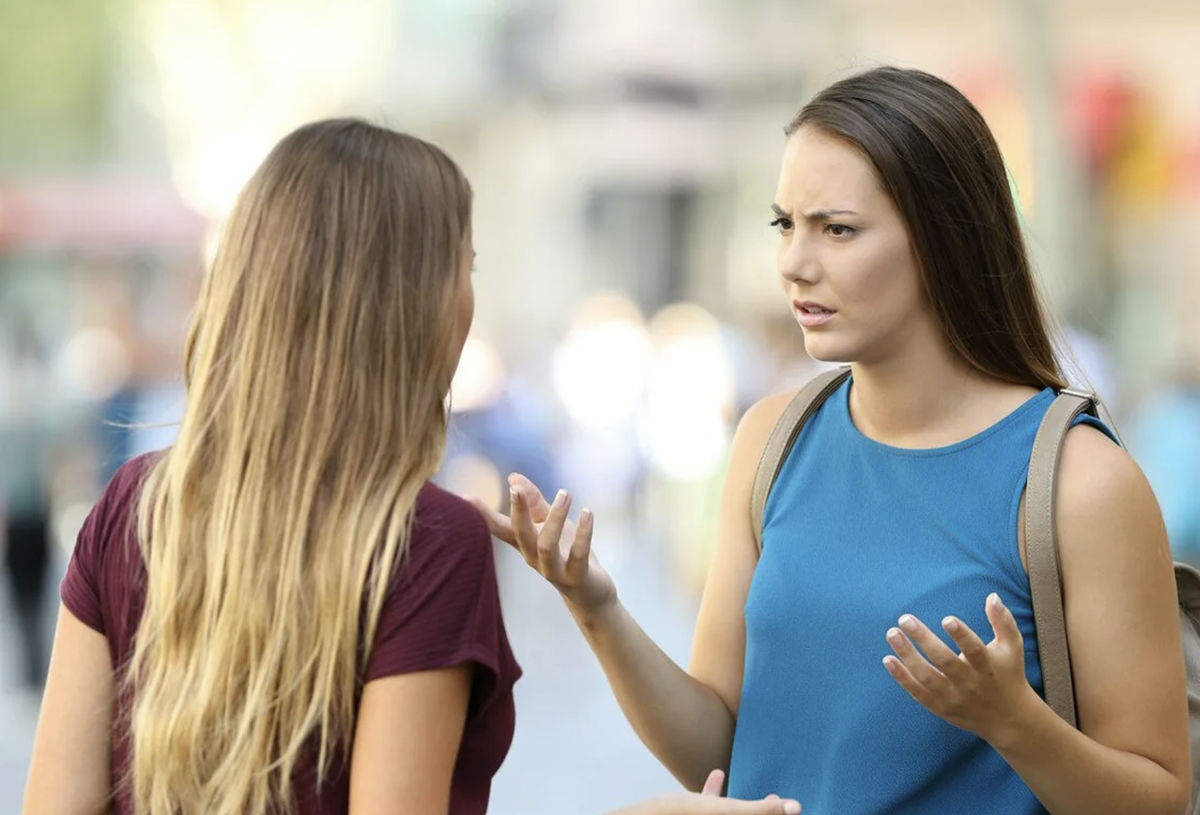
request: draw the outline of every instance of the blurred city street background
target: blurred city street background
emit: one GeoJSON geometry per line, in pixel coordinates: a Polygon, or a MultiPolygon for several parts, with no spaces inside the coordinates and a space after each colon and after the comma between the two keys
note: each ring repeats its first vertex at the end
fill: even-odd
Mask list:
{"type": "MultiPolygon", "coordinates": [[[[728,446],[741,412],[764,394],[800,384],[816,370],[776,282],[769,215],[785,123],[810,95],[839,76],[883,63],[923,68],[956,83],[983,111],[1003,148],[1039,274],[1083,379],[1100,391],[1159,497],[1178,558],[1200,560],[1200,69],[1200,4],[1192,0],[652,0],[0,0],[0,519],[0,551],[15,552],[3,531],[46,524],[51,544],[46,561],[16,558],[0,580],[0,815],[18,812],[38,703],[38,677],[28,675],[26,651],[43,663],[57,607],[56,588],[79,525],[111,473],[132,454],[168,445],[182,405],[180,346],[195,292],[233,196],[276,140],[306,120],[361,115],[439,143],[463,166],[474,185],[477,317],[454,387],[451,444],[441,482],[499,505],[507,472],[522,471],[549,492],[563,485],[597,514],[597,549],[635,615],[671,656],[686,662],[728,446]]],[[[559,599],[509,551],[499,558],[506,621],[525,675],[517,687],[518,723],[514,747],[495,784],[492,810],[499,815],[589,814],[677,788],[632,734],[559,599]]]]}

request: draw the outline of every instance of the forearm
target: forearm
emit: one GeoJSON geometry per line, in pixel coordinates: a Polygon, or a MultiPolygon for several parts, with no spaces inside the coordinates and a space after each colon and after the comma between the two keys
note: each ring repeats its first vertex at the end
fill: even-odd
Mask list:
{"type": "Polygon", "coordinates": [[[735,718],[716,692],[692,677],[665,654],[640,627],[620,602],[616,601],[600,612],[585,614],[572,607],[572,614],[600,663],[624,714],[643,743],[687,789],[700,791],[711,769],[727,770],[732,746],[735,718]]]}
{"type": "Polygon", "coordinates": [[[1031,704],[1022,725],[994,741],[993,745],[1031,789],[1051,815],[1183,815],[1191,787],[1186,778],[1181,779],[1159,764],[1147,758],[1103,745],[1063,721],[1049,707],[1037,700],[1037,704],[1031,704]]]}

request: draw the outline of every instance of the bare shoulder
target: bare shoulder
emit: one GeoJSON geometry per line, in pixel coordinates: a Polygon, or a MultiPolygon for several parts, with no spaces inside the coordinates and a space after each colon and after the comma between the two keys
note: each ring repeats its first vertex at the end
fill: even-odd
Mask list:
{"type": "Polygon", "coordinates": [[[798,394],[799,389],[791,389],[764,397],[749,408],[740,420],[734,440],[734,457],[747,456],[756,460],[761,453],[773,429],[788,406],[798,394]]]}
{"type": "Polygon", "coordinates": [[[1155,552],[1170,561],[1161,511],[1148,481],[1140,468],[1129,454],[1098,429],[1087,425],[1078,425],[1069,431],[1064,442],[1058,477],[1058,505],[1056,511],[1064,557],[1070,560],[1073,548],[1085,548],[1089,557],[1103,556],[1114,547],[1125,550],[1125,554],[1155,552]]]}

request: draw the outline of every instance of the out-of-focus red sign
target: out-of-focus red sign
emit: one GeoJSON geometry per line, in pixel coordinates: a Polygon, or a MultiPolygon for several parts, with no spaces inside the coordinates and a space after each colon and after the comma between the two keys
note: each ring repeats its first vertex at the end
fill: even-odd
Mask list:
{"type": "Polygon", "coordinates": [[[0,179],[0,247],[29,245],[102,246],[144,246],[170,244],[198,244],[203,240],[207,226],[205,219],[187,206],[169,185],[159,182],[125,179],[72,177],[68,178],[0,179]]]}

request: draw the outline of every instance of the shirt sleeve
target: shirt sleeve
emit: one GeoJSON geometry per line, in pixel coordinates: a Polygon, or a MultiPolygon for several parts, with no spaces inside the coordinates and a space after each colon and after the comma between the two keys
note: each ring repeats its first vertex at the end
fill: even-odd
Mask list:
{"type": "Polygon", "coordinates": [[[117,546],[128,542],[122,539],[131,532],[143,478],[156,458],[156,454],[147,454],[127,462],[115,473],[81,527],[59,591],[61,600],[68,610],[84,624],[102,634],[107,634],[104,611],[105,557],[114,548],[113,539],[122,537],[117,546]]]}
{"type": "Polygon", "coordinates": [[[474,664],[473,707],[485,703],[499,692],[510,689],[519,672],[510,650],[502,618],[491,537],[483,519],[471,505],[434,487],[427,487],[419,501],[408,553],[399,570],[393,589],[383,608],[366,671],[365,682],[394,675],[474,664]]]}
{"type": "Polygon", "coordinates": [[[87,517],[76,539],[75,546],[60,587],[60,597],[65,607],[84,624],[102,634],[106,633],[103,619],[98,577],[100,569],[99,556],[100,531],[102,527],[106,501],[103,495],[87,517]]]}

